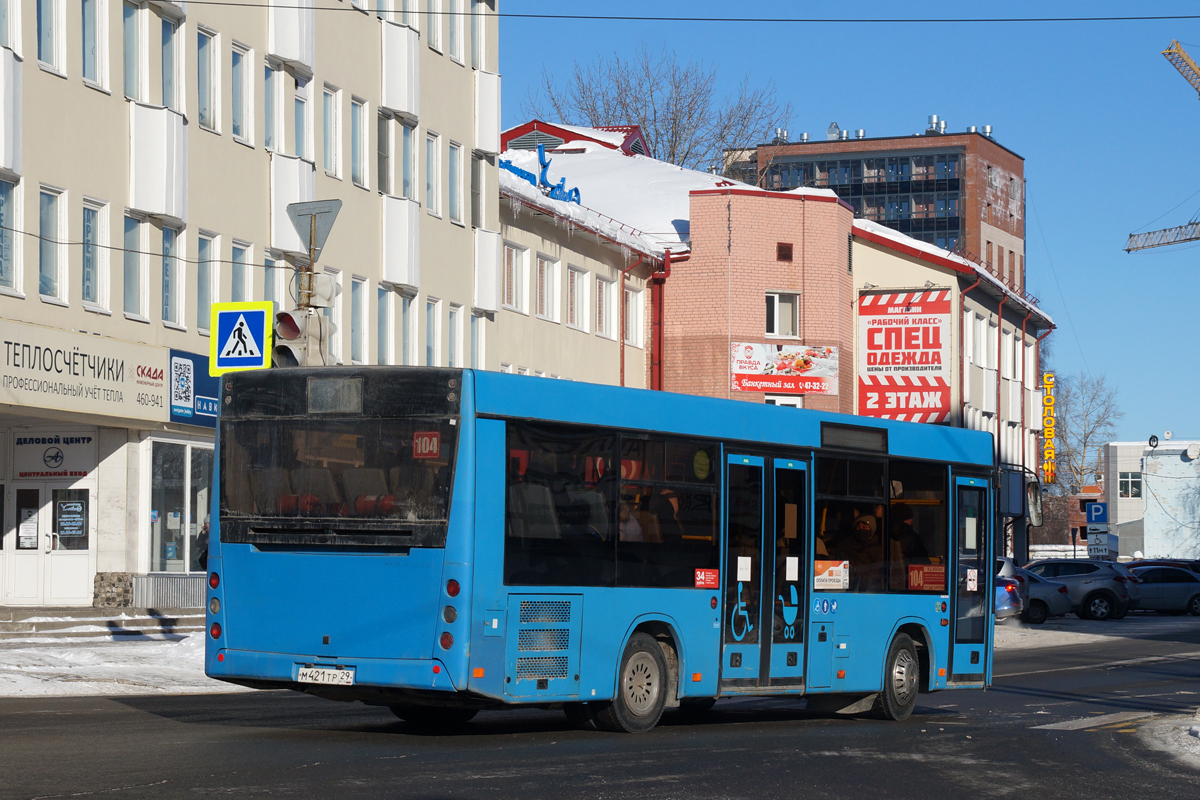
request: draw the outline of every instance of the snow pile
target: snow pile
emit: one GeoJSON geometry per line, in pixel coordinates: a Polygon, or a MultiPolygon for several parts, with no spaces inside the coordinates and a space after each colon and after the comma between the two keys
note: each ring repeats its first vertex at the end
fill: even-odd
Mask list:
{"type": "Polygon", "coordinates": [[[1153,721],[1139,727],[1139,733],[1144,742],[1154,749],[1171,754],[1184,763],[1194,768],[1200,769],[1200,708],[1192,718],[1178,717],[1153,721]]]}
{"type": "Polygon", "coordinates": [[[996,624],[994,631],[994,644],[997,649],[1029,649],[1115,641],[1124,638],[1152,638],[1194,631],[1196,623],[1193,617],[1166,617],[1136,612],[1121,620],[1096,621],[1078,619],[1074,614],[1050,619],[1041,625],[1028,625],[1015,618],[996,624]]]}
{"type": "Polygon", "coordinates": [[[49,637],[11,640],[0,643],[0,696],[8,697],[207,693],[246,691],[240,687],[208,678],[203,671],[204,633],[153,637],[128,637],[66,641],[49,637]]]}

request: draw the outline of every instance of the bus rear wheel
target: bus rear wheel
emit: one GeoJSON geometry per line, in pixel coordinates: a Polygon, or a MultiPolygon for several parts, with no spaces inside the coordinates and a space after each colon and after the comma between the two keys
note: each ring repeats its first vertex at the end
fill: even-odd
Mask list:
{"type": "Polygon", "coordinates": [[[891,644],[885,661],[884,684],[881,692],[877,695],[873,709],[874,713],[881,718],[899,721],[908,718],[914,710],[919,690],[920,674],[920,666],[914,643],[908,635],[902,633],[897,635],[891,644]]]}
{"type": "Polygon", "coordinates": [[[432,729],[448,729],[458,727],[465,724],[475,717],[479,710],[475,709],[456,707],[439,707],[404,705],[393,705],[389,707],[393,714],[402,720],[417,726],[432,729]]]}
{"type": "Polygon", "coordinates": [[[644,633],[635,633],[629,640],[622,657],[616,696],[611,702],[603,704],[595,713],[596,724],[602,729],[617,732],[640,733],[652,729],[661,717],[665,703],[668,680],[667,665],[660,646],[654,638],[644,633]]]}

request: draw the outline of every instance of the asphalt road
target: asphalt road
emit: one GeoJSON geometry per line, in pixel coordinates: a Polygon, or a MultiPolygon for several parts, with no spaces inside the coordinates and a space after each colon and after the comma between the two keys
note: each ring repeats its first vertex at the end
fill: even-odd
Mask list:
{"type": "Polygon", "coordinates": [[[702,718],[670,713],[658,729],[638,736],[576,731],[557,711],[484,712],[460,734],[431,736],[398,721],[385,709],[335,703],[288,692],[218,695],[0,700],[0,798],[246,796],[250,797],[559,798],[982,798],[1002,796],[1062,798],[1199,797],[1200,772],[1144,743],[1138,728],[1166,715],[1192,713],[1200,703],[1200,619],[1140,622],[1132,616],[1121,629],[1145,638],[1116,637],[1099,643],[998,652],[992,690],[922,695],[915,716],[902,723],[809,714],[796,701],[724,700],[702,718]]]}

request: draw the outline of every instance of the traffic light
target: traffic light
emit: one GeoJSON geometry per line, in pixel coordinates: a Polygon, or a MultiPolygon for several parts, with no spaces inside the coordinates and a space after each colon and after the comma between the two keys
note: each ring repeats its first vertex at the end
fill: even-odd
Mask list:
{"type": "Polygon", "coordinates": [[[274,331],[273,367],[314,366],[326,365],[333,362],[328,356],[329,340],[335,329],[334,325],[328,322],[323,315],[309,309],[276,312],[274,331]]]}

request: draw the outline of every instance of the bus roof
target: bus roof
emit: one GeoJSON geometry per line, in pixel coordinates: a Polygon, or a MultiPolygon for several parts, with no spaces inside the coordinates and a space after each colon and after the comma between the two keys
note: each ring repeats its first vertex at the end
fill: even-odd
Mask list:
{"type": "Polygon", "coordinates": [[[821,446],[821,422],[827,422],[886,430],[889,455],[971,464],[990,468],[993,464],[993,445],[990,433],[938,425],[887,420],[756,403],[484,371],[464,370],[464,374],[473,375],[475,412],[479,415],[536,419],[598,425],[727,440],[817,448],[821,446]]]}

